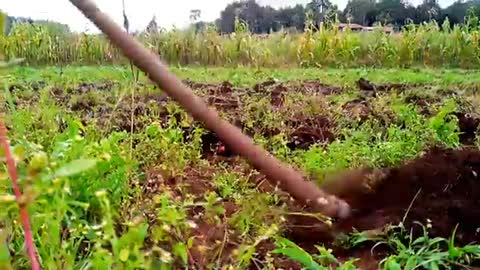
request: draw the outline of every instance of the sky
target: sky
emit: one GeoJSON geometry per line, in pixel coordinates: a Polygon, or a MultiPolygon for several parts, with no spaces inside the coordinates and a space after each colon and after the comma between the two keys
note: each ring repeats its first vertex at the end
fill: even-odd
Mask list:
{"type": "MultiPolygon", "coordinates": [[[[174,26],[181,27],[188,25],[190,10],[195,9],[201,9],[201,19],[205,21],[212,21],[219,17],[220,13],[231,0],[178,0],[168,1],[156,0],[125,0],[125,2],[131,30],[144,29],[153,16],[156,16],[156,20],[159,26],[169,29],[174,26]]],[[[73,31],[79,31],[98,32],[98,29],[92,24],[67,0],[0,0],[0,9],[9,15],[20,17],[29,17],[33,19],[44,19],[56,21],[69,25],[73,31]]],[[[122,8],[122,0],[94,0],[100,9],[121,25],[123,25],[122,8]]],[[[297,3],[304,4],[310,0],[256,0],[260,5],[270,5],[276,8],[280,7],[296,5],[297,3]]],[[[348,0],[331,0],[331,2],[338,5],[340,9],[344,8],[348,0]]],[[[439,0],[440,5],[444,7],[452,3],[455,0],[439,0]]],[[[415,5],[419,4],[423,0],[409,0],[415,5]]]]}

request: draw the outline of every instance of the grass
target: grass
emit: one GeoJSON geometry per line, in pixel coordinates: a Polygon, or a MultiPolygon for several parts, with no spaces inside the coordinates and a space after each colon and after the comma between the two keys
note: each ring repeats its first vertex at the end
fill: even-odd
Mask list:
{"type": "MultiPolygon", "coordinates": [[[[207,131],[195,124],[189,137],[185,137],[185,129],[191,127],[192,121],[185,112],[171,101],[159,106],[148,101],[162,93],[142,77],[139,84],[133,84],[129,69],[115,66],[94,67],[54,67],[38,68],[18,67],[2,71],[7,126],[20,175],[20,182],[32,220],[34,237],[42,269],[182,269],[192,260],[209,269],[244,269],[251,264],[274,270],[275,259],[282,254],[310,269],[323,269],[327,263],[333,263],[343,269],[355,269],[354,260],[341,261],[329,250],[319,244],[316,253],[308,252],[284,237],[283,225],[288,212],[281,194],[262,191],[261,182],[265,180],[242,159],[202,158],[202,135],[207,131]],[[256,255],[263,249],[265,242],[276,243],[264,257],[256,255]]],[[[460,145],[456,121],[446,116],[458,107],[477,114],[479,97],[475,92],[480,82],[479,71],[416,69],[269,69],[187,67],[172,70],[183,79],[199,82],[220,83],[227,80],[237,87],[250,87],[273,77],[281,81],[319,80],[325,83],[344,87],[346,91],[336,95],[316,96],[301,91],[288,93],[283,107],[277,110],[269,103],[268,95],[252,94],[243,97],[248,103],[244,111],[224,110],[224,115],[229,119],[242,118],[256,132],[254,140],[268,149],[281,159],[297,166],[320,181],[325,174],[345,168],[393,166],[418,155],[433,142],[454,148],[460,145]],[[357,120],[341,108],[344,103],[360,97],[354,82],[361,76],[378,83],[425,83],[401,93],[390,92],[369,100],[373,117],[365,121],[357,120]],[[335,123],[331,131],[335,136],[334,141],[315,144],[306,149],[290,149],[287,145],[293,128],[286,123],[299,116],[310,117],[323,115],[335,123]],[[419,107],[405,102],[405,98],[415,95],[437,98],[428,107],[432,114],[422,114],[419,107]],[[455,89],[459,96],[450,96],[445,94],[446,89],[455,89]],[[277,135],[266,135],[271,128],[281,130],[277,135]]],[[[398,230],[375,237],[378,243],[387,245],[391,251],[379,266],[385,269],[405,269],[447,267],[470,264],[480,255],[478,246],[457,247],[453,240],[434,238],[409,239],[409,231],[398,230]]],[[[27,269],[30,263],[24,253],[22,229],[18,221],[18,207],[10,195],[11,185],[2,166],[0,184],[0,236],[0,264],[2,269],[27,269]]],[[[206,97],[206,89],[198,88],[196,92],[206,97]]]]}
{"type": "MultiPolygon", "coordinates": [[[[439,86],[463,86],[474,85],[480,82],[479,76],[480,71],[476,70],[450,69],[413,69],[389,68],[379,69],[363,68],[343,69],[293,68],[260,68],[254,69],[246,67],[229,68],[217,67],[171,67],[171,71],[182,79],[204,82],[217,83],[228,81],[235,86],[250,86],[268,79],[278,79],[284,81],[307,80],[319,80],[328,84],[353,86],[355,81],[362,76],[376,82],[423,83],[433,83],[439,86]]],[[[22,67],[9,71],[9,75],[29,81],[48,79],[56,83],[70,83],[82,81],[92,81],[125,80],[133,78],[129,69],[116,66],[80,67],[74,67],[63,69],[54,66],[38,68],[22,67]]]]}

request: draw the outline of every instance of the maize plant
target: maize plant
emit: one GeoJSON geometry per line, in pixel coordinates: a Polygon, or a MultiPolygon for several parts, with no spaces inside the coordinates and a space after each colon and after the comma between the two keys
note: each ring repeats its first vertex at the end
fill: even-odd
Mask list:
{"type": "MultiPolygon", "coordinates": [[[[137,35],[138,39],[168,62],[175,65],[198,65],[272,67],[294,66],[351,67],[373,66],[378,67],[412,67],[416,66],[476,68],[480,68],[479,25],[472,23],[450,27],[448,20],[441,27],[433,21],[419,25],[407,24],[401,32],[386,33],[380,25],[371,32],[354,32],[347,28],[341,32],[337,22],[326,25],[322,24],[317,28],[308,16],[303,33],[290,33],[284,30],[274,33],[263,35],[253,34],[247,24],[237,18],[235,22],[235,33],[221,35],[215,27],[209,26],[199,30],[192,27],[186,30],[175,29],[168,31],[162,30],[151,33],[141,32],[137,35]]],[[[0,36],[0,56],[8,60],[17,57],[23,58],[28,65],[66,65],[73,64],[90,65],[115,64],[128,64],[128,60],[102,35],[90,35],[82,33],[58,33],[43,25],[24,23],[14,24],[8,36],[0,36]]],[[[5,29],[6,14],[1,14],[0,29],[5,29]]]]}

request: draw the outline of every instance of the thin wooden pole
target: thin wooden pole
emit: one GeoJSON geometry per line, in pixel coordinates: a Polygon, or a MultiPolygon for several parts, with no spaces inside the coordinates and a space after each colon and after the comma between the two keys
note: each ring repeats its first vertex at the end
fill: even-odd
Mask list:
{"type": "Polygon", "coordinates": [[[110,40],[114,44],[121,49],[128,58],[153,81],[196,119],[203,123],[207,128],[215,133],[228,147],[248,160],[254,167],[267,176],[268,180],[273,184],[289,194],[298,201],[308,206],[312,209],[331,217],[347,217],[350,213],[350,207],[346,202],[326,193],[314,183],[305,179],[301,174],[288,165],[281,162],[262,148],[254,144],[250,138],[242,133],[240,129],[220,118],[217,112],[213,109],[208,107],[206,103],[198,97],[185,85],[170,72],[158,56],[145,48],[142,44],[134,39],[110,18],[104,13],[90,0],[69,0],[74,5],[102,31],[110,40]]]}

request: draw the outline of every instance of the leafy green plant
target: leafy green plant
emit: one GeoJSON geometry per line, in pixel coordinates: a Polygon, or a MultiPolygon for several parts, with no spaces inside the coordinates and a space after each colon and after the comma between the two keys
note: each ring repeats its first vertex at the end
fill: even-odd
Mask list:
{"type": "Polygon", "coordinates": [[[436,139],[451,147],[455,147],[459,145],[459,139],[458,120],[451,114],[456,112],[457,108],[456,104],[454,100],[448,100],[445,104],[436,115],[429,120],[429,126],[434,132],[436,139]]]}
{"type": "MultiPolygon", "coordinates": [[[[375,27],[374,31],[366,33],[357,33],[350,30],[340,32],[337,21],[316,28],[313,19],[307,16],[304,33],[290,33],[282,32],[269,34],[266,38],[259,37],[249,32],[249,26],[243,21],[237,18],[235,22],[235,32],[230,36],[222,35],[212,26],[203,31],[196,31],[192,28],[185,30],[174,29],[169,31],[159,31],[154,33],[142,32],[135,36],[172,65],[228,65],[232,66],[245,65],[256,67],[262,66],[279,67],[286,65],[304,67],[330,66],[337,67],[361,67],[366,65],[374,67],[408,67],[417,66],[477,68],[479,64],[480,42],[478,27],[470,18],[465,25],[441,27],[434,21],[417,25],[411,23],[406,25],[400,33],[388,34],[384,32],[382,26],[375,27]]],[[[61,32],[46,25],[31,25],[27,23],[14,24],[10,35],[0,37],[0,48],[6,58],[10,59],[15,56],[25,58],[27,63],[31,65],[56,64],[96,64],[129,63],[117,48],[111,45],[103,36],[61,32]]],[[[138,70],[131,69],[131,76],[137,80],[139,75],[138,70]]]]}
{"type": "Polygon", "coordinates": [[[277,248],[271,252],[278,254],[284,255],[293,260],[298,262],[306,269],[311,270],[330,269],[329,265],[335,267],[336,269],[349,270],[357,269],[354,265],[355,260],[350,260],[342,264],[332,255],[332,251],[325,248],[321,246],[316,246],[319,253],[312,255],[307,252],[303,249],[291,241],[285,238],[278,238],[276,241],[277,248]]]}
{"type": "Polygon", "coordinates": [[[420,268],[433,269],[443,269],[455,264],[462,265],[465,261],[470,261],[474,258],[478,258],[478,252],[480,247],[477,245],[469,245],[462,247],[455,247],[454,243],[455,231],[449,240],[438,237],[432,238],[428,235],[428,231],[427,227],[419,223],[414,223],[422,228],[423,234],[417,238],[412,237],[412,232],[405,231],[405,228],[401,224],[392,228],[393,233],[389,234],[385,241],[379,242],[376,246],[384,244],[388,245],[393,251],[393,255],[391,255],[381,261],[381,265],[382,269],[416,269],[420,268]]]}
{"type": "MultiPolygon", "coordinates": [[[[12,148],[18,160],[21,182],[32,218],[32,230],[43,269],[172,269],[183,268],[244,269],[255,265],[274,270],[278,258],[293,260],[308,268],[328,269],[332,266],[341,269],[354,269],[355,260],[341,263],[327,247],[319,246],[315,252],[308,252],[290,241],[279,238],[291,215],[320,216],[290,211],[283,192],[271,192],[262,175],[240,158],[202,155],[205,129],[193,124],[186,112],[173,102],[157,104],[157,90],[142,77],[136,86],[134,100],[125,102],[133,84],[128,68],[106,66],[80,67],[65,67],[60,75],[58,67],[34,68],[25,66],[2,70],[1,79],[6,88],[4,108],[12,148]],[[120,128],[112,123],[129,120],[135,107],[135,129],[120,128]],[[97,83],[107,81],[119,86],[110,90],[96,89],[97,83]],[[71,110],[73,102],[92,103],[81,110],[71,110]],[[278,240],[275,252],[268,252],[272,239],[278,240]],[[83,95],[76,92],[85,83],[89,88],[83,95]],[[128,105],[124,109],[114,104],[128,105]]],[[[478,71],[415,69],[324,69],[310,68],[272,69],[180,67],[172,69],[182,78],[195,81],[217,83],[228,80],[234,85],[231,94],[243,102],[232,112],[221,112],[229,119],[239,120],[256,133],[253,139],[279,158],[320,178],[325,174],[345,168],[392,166],[417,155],[433,142],[457,147],[457,122],[448,116],[456,107],[476,112],[476,106],[464,107],[461,98],[452,103],[440,89],[459,89],[458,95],[470,97],[478,81],[478,71]],[[361,76],[377,82],[430,83],[432,88],[420,87],[404,91],[386,91],[366,100],[371,107],[367,119],[350,117],[343,104],[359,97],[355,82],[361,76]],[[295,119],[299,113],[307,117],[323,116],[330,121],[334,142],[315,141],[308,149],[293,149],[288,143],[294,128],[288,120],[295,119]],[[298,89],[285,94],[284,106],[272,106],[269,92],[250,91],[254,84],[274,77],[289,88],[298,89]],[[291,80],[319,80],[324,83],[343,87],[343,93],[325,96],[309,93],[310,84],[289,85],[291,80]],[[408,93],[429,95],[428,114],[421,111],[421,105],[405,102],[408,93]]],[[[297,63],[297,47],[301,35],[271,36],[262,41],[241,30],[238,36],[228,38],[212,32],[203,35],[176,30],[157,34],[153,49],[161,51],[179,63],[211,61],[216,64],[239,60],[260,65],[275,65],[280,62],[297,63]],[[268,50],[285,53],[267,60],[268,50]],[[198,49],[202,44],[215,44],[216,48],[198,49]],[[237,44],[246,50],[237,56],[237,44]],[[266,45],[270,48],[251,48],[266,45]]],[[[345,238],[342,247],[353,248],[379,241],[391,252],[381,266],[394,269],[419,266],[448,267],[470,265],[478,260],[480,251],[476,245],[458,246],[452,239],[409,239],[409,233],[377,232],[357,232],[345,238]]],[[[5,168],[0,167],[0,269],[23,269],[29,267],[22,240],[22,229],[16,219],[18,210],[5,174],[5,168]]],[[[308,55],[309,65],[351,61],[365,49],[354,32],[336,32],[330,26],[320,31],[312,31],[313,57],[308,55]]],[[[416,41],[433,38],[440,29],[431,28],[411,30],[409,45],[393,42],[388,35],[374,51],[377,56],[386,57],[392,66],[401,58],[414,64],[424,60],[435,66],[437,55],[424,55],[416,41]],[[405,46],[414,53],[407,59],[394,46],[405,46]]],[[[106,48],[96,46],[103,43],[101,37],[82,37],[82,47],[68,58],[77,63],[95,62],[106,48]]],[[[211,85],[206,84],[193,87],[207,99],[211,85]]],[[[17,33],[32,38],[46,33],[28,32],[26,27],[17,33]]],[[[65,44],[79,37],[73,35],[65,44]]],[[[368,46],[370,33],[365,34],[368,46]]],[[[312,90],[323,90],[323,85],[312,90]]]]}

